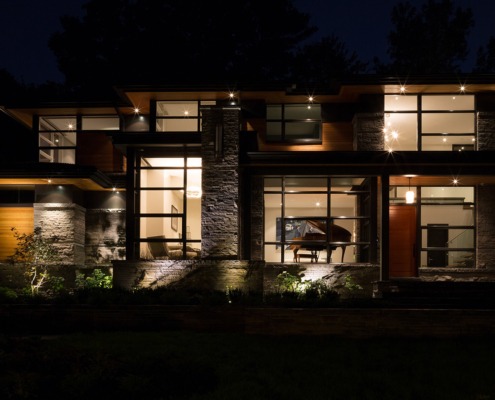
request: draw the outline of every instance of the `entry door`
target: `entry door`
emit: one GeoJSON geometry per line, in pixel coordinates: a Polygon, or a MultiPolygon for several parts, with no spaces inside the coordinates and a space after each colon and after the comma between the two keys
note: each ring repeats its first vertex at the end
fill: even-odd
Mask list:
{"type": "MultiPolygon", "coordinates": [[[[428,224],[427,227],[427,247],[439,247],[443,248],[448,246],[448,229],[440,226],[446,226],[447,228],[448,224],[436,224],[432,225],[428,224]]],[[[427,267],[444,267],[448,265],[447,256],[447,252],[440,250],[431,250],[427,252],[427,267]]]]}
{"type": "Polygon", "coordinates": [[[389,266],[389,271],[390,277],[417,277],[416,256],[415,252],[416,246],[416,210],[415,206],[405,206],[391,205],[389,211],[389,235],[390,239],[389,266]]]}

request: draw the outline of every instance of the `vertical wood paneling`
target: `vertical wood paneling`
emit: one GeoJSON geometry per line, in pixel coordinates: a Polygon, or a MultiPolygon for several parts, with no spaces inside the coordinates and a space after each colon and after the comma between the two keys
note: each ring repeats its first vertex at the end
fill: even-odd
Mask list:
{"type": "Polygon", "coordinates": [[[17,245],[17,242],[10,228],[15,227],[19,233],[32,233],[34,226],[34,209],[31,207],[0,207],[0,262],[4,262],[7,261],[8,257],[12,255],[17,245]]]}

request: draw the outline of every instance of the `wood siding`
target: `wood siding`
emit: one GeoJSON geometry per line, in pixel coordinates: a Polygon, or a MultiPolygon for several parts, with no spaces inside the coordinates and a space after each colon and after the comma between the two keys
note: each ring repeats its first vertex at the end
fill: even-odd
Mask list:
{"type": "Polygon", "coordinates": [[[103,133],[79,133],[77,139],[77,165],[93,166],[104,172],[123,172],[123,155],[115,149],[113,145],[110,137],[103,133]]]}
{"type": "Polygon", "coordinates": [[[353,151],[353,126],[351,122],[328,122],[322,124],[322,143],[320,144],[303,145],[297,144],[267,143],[262,139],[263,137],[264,125],[259,121],[252,121],[251,127],[258,131],[258,145],[259,151],[353,151]]]}
{"type": "Polygon", "coordinates": [[[31,207],[0,207],[0,262],[4,262],[8,260],[8,257],[12,255],[17,245],[17,241],[14,237],[11,228],[15,227],[19,233],[32,233],[34,226],[34,209],[31,207]]]}

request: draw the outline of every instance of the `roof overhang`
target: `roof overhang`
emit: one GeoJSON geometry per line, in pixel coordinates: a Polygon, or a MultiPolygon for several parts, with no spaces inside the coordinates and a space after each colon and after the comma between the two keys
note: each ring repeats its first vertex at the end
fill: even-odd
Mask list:
{"type": "MultiPolygon", "coordinates": [[[[85,167],[67,164],[49,163],[31,163],[33,164],[11,165],[0,168],[0,185],[72,185],[86,191],[98,191],[115,190],[117,181],[113,181],[110,177],[93,167],[85,167]]],[[[118,189],[123,191],[123,188],[118,189]]]]}

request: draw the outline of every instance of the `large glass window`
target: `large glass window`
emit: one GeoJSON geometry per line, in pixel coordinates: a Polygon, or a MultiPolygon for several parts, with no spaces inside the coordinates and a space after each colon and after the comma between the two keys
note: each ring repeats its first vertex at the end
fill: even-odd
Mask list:
{"type": "Polygon", "coordinates": [[[156,132],[194,132],[202,130],[200,106],[215,105],[216,101],[157,101],[156,106],[156,132]]]}
{"type": "Polygon", "coordinates": [[[138,172],[138,189],[136,223],[138,227],[138,240],[140,244],[140,257],[146,259],[190,259],[199,258],[201,245],[201,159],[190,157],[142,157],[138,172]]]}
{"type": "Polygon", "coordinates": [[[280,142],[306,143],[310,144],[317,143],[321,143],[321,109],[320,105],[314,104],[310,105],[306,104],[283,104],[281,105],[267,105],[267,113],[266,117],[267,125],[266,137],[267,141],[280,142]]]}
{"type": "Polygon", "coordinates": [[[120,129],[119,118],[111,116],[82,116],[82,131],[114,131],[120,129]]]}
{"type": "Polygon", "coordinates": [[[421,267],[475,267],[475,203],[473,187],[421,187],[421,267]]]}
{"type": "Polygon", "coordinates": [[[38,132],[39,162],[52,162],[74,164],[76,160],[77,135],[83,131],[86,133],[92,132],[111,131],[116,131],[120,129],[119,118],[111,115],[87,116],[81,116],[71,115],[67,116],[39,116],[38,132]]]}
{"type": "Polygon", "coordinates": [[[370,179],[357,177],[334,178],[326,177],[307,177],[287,176],[265,178],[264,187],[264,259],[269,262],[345,262],[370,262],[371,231],[370,179]]]}
{"type": "Polygon", "coordinates": [[[39,120],[39,161],[42,162],[75,164],[76,133],[77,125],[76,116],[41,116],[39,120]]]}
{"type": "Polygon", "coordinates": [[[436,151],[460,151],[475,150],[476,136],[476,121],[474,95],[459,95],[385,95],[384,139],[387,150],[413,150],[436,151]]]}

